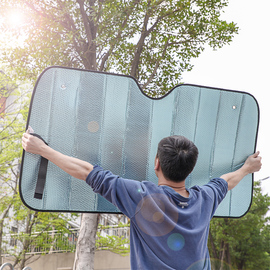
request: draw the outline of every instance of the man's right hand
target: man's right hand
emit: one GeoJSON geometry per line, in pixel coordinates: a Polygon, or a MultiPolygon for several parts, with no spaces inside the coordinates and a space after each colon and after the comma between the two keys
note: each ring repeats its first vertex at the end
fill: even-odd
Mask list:
{"type": "Polygon", "coordinates": [[[27,132],[23,134],[22,139],[22,146],[26,152],[31,152],[29,153],[37,154],[41,155],[43,149],[46,145],[42,140],[32,135],[27,131],[27,132]]]}

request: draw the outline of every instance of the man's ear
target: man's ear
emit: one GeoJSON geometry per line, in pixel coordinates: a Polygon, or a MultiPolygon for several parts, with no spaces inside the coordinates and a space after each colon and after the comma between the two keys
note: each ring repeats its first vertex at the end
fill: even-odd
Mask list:
{"type": "Polygon", "coordinates": [[[160,162],[158,158],[156,156],[155,161],[155,165],[154,170],[159,170],[160,166],[160,162]]]}

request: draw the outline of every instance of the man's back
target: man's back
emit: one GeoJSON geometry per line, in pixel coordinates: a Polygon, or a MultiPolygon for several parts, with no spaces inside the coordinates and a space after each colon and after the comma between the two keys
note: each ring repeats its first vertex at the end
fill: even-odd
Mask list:
{"type": "Polygon", "coordinates": [[[113,203],[126,215],[131,219],[131,235],[130,239],[131,253],[131,263],[132,269],[195,269],[199,270],[206,269],[210,269],[209,256],[207,246],[209,223],[218,205],[226,195],[228,186],[226,181],[222,179],[215,179],[208,184],[202,187],[195,187],[188,189],[189,194],[188,198],[183,197],[168,186],[157,186],[151,182],[141,182],[130,180],[120,178],[107,171],[103,171],[100,167],[96,167],[88,176],[86,181],[93,187],[94,191],[99,193],[113,203]]]}

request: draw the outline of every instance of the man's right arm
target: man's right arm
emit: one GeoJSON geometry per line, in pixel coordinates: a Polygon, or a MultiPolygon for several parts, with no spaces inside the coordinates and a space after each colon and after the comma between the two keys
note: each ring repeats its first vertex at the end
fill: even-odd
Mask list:
{"type": "Polygon", "coordinates": [[[78,179],[85,180],[90,172],[93,170],[93,165],[85,161],[72,157],[63,154],[57,151],[46,145],[43,141],[36,137],[28,133],[24,133],[22,139],[22,145],[25,151],[35,154],[40,155],[47,159],[72,176],[78,179]]]}
{"type": "Polygon", "coordinates": [[[260,152],[258,150],[257,152],[247,158],[247,159],[242,167],[236,171],[226,174],[223,175],[219,178],[223,178],[228,184],[228,190],[230,190],[234,188],[246,175],[256,172],[260,170],[262,165],[261,161],[261,157],[259,155],[260,152]]]}

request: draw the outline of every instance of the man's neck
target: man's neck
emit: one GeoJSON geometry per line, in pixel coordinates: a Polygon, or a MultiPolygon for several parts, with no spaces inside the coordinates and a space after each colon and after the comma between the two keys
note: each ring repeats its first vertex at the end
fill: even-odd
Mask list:
{"type": "Polygon", "coordinates": [[[182,196],[185,197],[189,197],[189,193],[186,189],[185,184],[185,180],[180,182],[176,182],[170,181],[163,177],[162,177],[158,179],[158,185],[161,186],[168,186],[175,190],[178,193],[182,196]]]}

